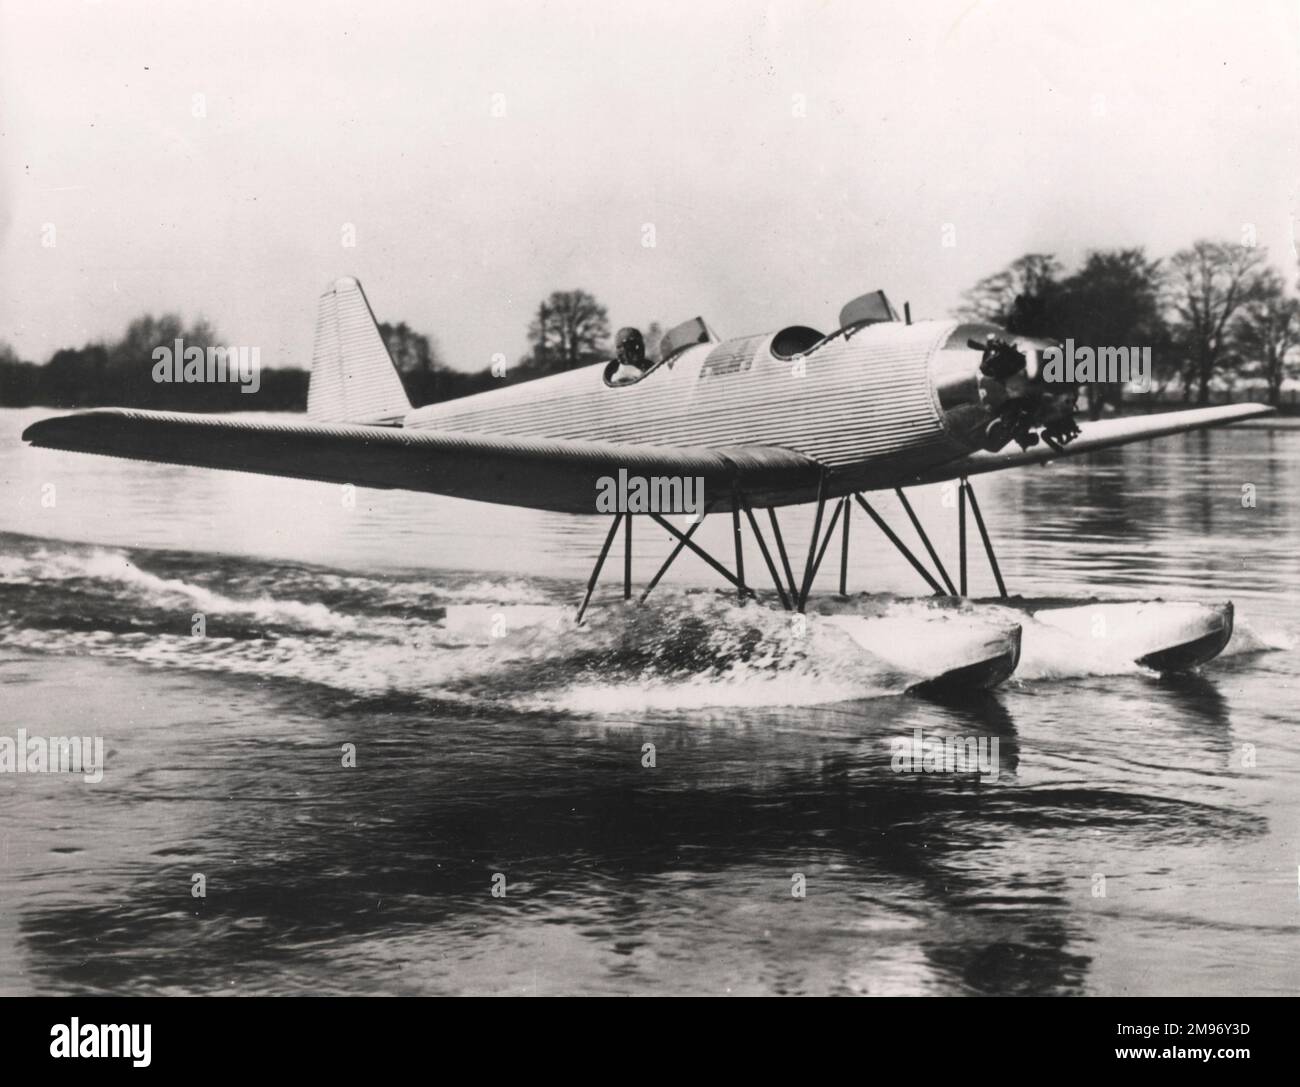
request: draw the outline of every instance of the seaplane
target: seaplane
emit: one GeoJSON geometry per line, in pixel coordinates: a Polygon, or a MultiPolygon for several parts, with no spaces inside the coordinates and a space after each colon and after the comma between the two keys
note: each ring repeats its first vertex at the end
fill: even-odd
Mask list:
{"type": "Polygon", "coordinates": [[[1132,661],[1158,673],[1195,669],[1223,651],[1233,632],[1233,604],[1035,601],[1009,596],[970,478],[1240,420],[1271,411],[1256,404],[1076,422],[1078,387],[1047,380],[1041,360],[1057,343],[966,320],[912,320],[909,305],[901,317],[882,290],[846,303],[830,332],[799,325],[724,340],[699,316],[672,328],[632,380],[615,380],[618,359],[418,408],[412,408],[359,281],[341,277],[320,296],[305,421],[290,421],[117,408],[93,409],[37,421],[22,436],[35,447],[385,489],[401,489],[568,514],[612,517],[574,618],[581,625],[620,527],[623,534],[623,601],[632,602],[633,520],[647,519],[666,533],[672,549],[637,599],[643,603],[685,549],[700,557],[747,603],[780,608],[837,626],[866,652],[917,675],[916,690],[989,689],[1012,675],[1020,659],[1024,623],[1006,616],[1030,616],[1036,628],[1079,633],[1107,609],[1132,661]],[[851,513],[859,509],[918,574],[932,596],[946,599],[967,628],[940,648],[921,629],[899,630],[890,618],[846,610],[851,513]],[[598,505],[613,480],[692,480],[703,499],[694,519],[678,527],[659,509],[598,505]],[[906,495],[909,487],[946,482],[957,486],[958,563],[954,581],[906,495]],[[969,596],[967,508],[997,586],[997,620],[984,619],[969,596]],[[694,539],[706,515],[729,515],[735,554],[730,566],[694,539]],[[776,511],[805,503],[814,506],[811,538],[791,556],[776,511]],[[812,598],[812,588],[837,528],[841,534],[838,597],[812,598]],[[892,490],[921,546],[914,551],[868,496],[892,490]],[[772,587],[762,590],[746,575],[743,540],[748,527],[772,587]],[[772,545],[759,522],[765,512],[772,545]]]}

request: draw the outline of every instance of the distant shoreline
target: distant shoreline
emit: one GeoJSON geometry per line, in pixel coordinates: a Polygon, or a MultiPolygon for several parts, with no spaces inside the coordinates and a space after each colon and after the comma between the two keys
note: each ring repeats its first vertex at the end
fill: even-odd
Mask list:
{"type": "Polygon", "coordinates": [[[1278,414],[1276,415],[1242,420],[1229,425],[1239,429],[1290,430],[1300,430],[1300,415],[1290,415],[1278,414]]]}

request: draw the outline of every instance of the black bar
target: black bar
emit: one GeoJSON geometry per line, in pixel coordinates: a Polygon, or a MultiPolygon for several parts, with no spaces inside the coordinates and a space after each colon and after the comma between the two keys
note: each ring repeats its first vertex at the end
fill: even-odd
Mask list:
{"type": "MultiPolygon", "coordinates": [[[[206,997],[24,997],[5,1001],[5,1066],[9,1083],[44,1082],[61,1071],[92,1078],[154,1073],[171,1083],[186,1078],[200,1061],[211,1077],[248,1079],[254,1062],[278,1080],[374,1080],[380,1039],[395,1047],[427,1035],[430,1019],[437,1018],[454,1037],[505,1029],[521,1051],[541,1052],[555,1041],[550,1022],[523,1004],[401,996],[391,1000],[342,995],[301,999],[247,995],[237,1000],[206,997]],[[82,1028],[95,1024],[130,1024],[132,1037],[142,1040],[148,1023],[147,1066],[135,1068],[132,1057],[67,1057],[57,1048],[56,1037],[68,1037],[74,1017],[82,1028]],[[365,1045],[329,1045],[307,1039],[373,1039],[365,1045]]],[[[1005,1036],[1009,1004],[1002,998],[1015,993],[1016,1035],[1024,1041],[1024,1061],[1044,1064],[1066,1052],[1071,1069],[1110,1077],[1120,1068],[1148,1079],[1159,1066],[1185,1080],[1190,1067],[1205,1069],[1206,1060],[1189,1049],[1236,1052],[1239,1058],[1208,1061],[1220,1081],[1282,1082],[1294,1073],[1295,997],[1122,997],[1090,995],[1098,983],[1083,970],[1067,991],[1087,995],[1066,1005],[1060,996],[1018,994],[1011,981],[981,974],[983,1000],[946,996],[919,1003],[914,996],[881,996],[870,1007],[876,1036],[910,1040],[922,1012],[928,1040],[1005,1036]],[[1231,1028],[1231,1034],[1196,1031],[1207,1026],[1231,1028]]],[[[752,1006],[766,1037],[793,1026],[811,1033],[826,1026],[826,1004],[815,1001],[752,1006]]],[[[625,1005],[606,997],[583,1006],[596,1025],[593,1057],[605,1063],[618,1059],[617,1035],[628,1019],[625,1005]]],[[[799,1074],[794,1059],[764,1052],[707,1054],[702,1065],[707,1074],[750,1070],[752,1056],[766,1071],[799,1074]]],[[[970,1047],[929,1045],[926,1066],[957,1077],[970,1070],[970,1047]]],[[[643,1014],[659,1036],[681,1028],[681,1013],[646,1002],[643,1014]]],[[[342,971],[337,987],[376,988],[342,971]]],[[[540,978],[559,987],[563,975],[542,968],[540,978]]]]}

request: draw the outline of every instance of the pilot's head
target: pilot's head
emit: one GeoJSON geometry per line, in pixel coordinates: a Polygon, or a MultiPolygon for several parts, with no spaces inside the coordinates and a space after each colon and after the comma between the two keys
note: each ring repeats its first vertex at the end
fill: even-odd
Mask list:
{"type": "Polygon", "coordinates": [[[623,327],[617,333],[615,339],[616,351],[620,362],[643,369],[646,365],[644,341],[640,332],[634,327],[623,327]]]}

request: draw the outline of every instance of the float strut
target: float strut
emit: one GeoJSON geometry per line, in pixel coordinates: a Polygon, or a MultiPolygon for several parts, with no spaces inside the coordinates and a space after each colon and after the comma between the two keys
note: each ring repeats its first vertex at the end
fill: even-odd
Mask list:
{"type": "Polygon", "coordinates": [[[800,610],[804,610],[802,605],[806,603],[814,581],[834,532],[838,520],[847,503],[847,498],[842,498],[837,503],[829,525],[817,551],[805,589],[800,610]]]}
{"type": "Polygon", "coordinates": [[[744,588],[744,568],[743,543],[740,520],[739,491],[733,487],[731,508],[734,547],[737,578],[742,587],[739,593],[739,600],[743,602],[746,592],[744,588]]]}
{"type": "Polygon", "coordinates": [[[700,512],[698,519],[692,522],[684,536],[679,538],[674,548],[647,586],[638,599],[638,603],[644,603],[650,593],[657,585],[686,546],[709,512],[710,507],[706,505],[700,512]]]}
{"type": "Polygon", "coordinates": [[[626,514],[624,524],[624,586],[623,595],[625,601],[630,599],[631,595],[632,569],[632,538],[633,518],[631,514],[626,514]]]}
{"type": "Polygon", "coordinates": [[[847,582],[847,571],[849,554],[851,505],[846,498],[844,502],[844,513],[840,570],[839,593],[841,597],[847,596],[846,588],[847,582]]]}
{"type": "Polygon", "coordinates": [[[928,536],[901,488],[896,488],[895,492],[901,504],[928,553],[945,585],[950,595],[957,596],[956,589],[928,536]]]}
{"type": "Polygon", "coordinates": [[[783,586],[781,579],[748,501],[741,494],[740,501],[757,542],[763,558],[781,601],[783,608],[787,611],[791,610],[791,604],[783,586]]]}
{"type": "Polygon", "coordinates": [[[896,548],[928,584],[936,595],[945,595],[943,588],[889,527],[875,510],[866,501],[861,494],[855,494],[854,497],[858,503],[896,548]]]}
{"type": "Polygon", "coordinates": [[[600,573],[620,524],[625,515],[621,512],[615,516],[589,579],[584,597],[577,614],[576,622],[581,623],[600,573]]]}
{"type": "Polygon", "coordinates": [[[788,555],[785,547],[774,507],[768,507],[769,517],[775,540],[782,563],[789,589],[789,594],[792,602],[797,601],[798,593],[788,555]]]}
{"type": "Polygon", "coordinates": [[[817,497],[817,506],[802,583],[797,598],[798,611],[803,612],[810,589],[814,572],[814,563],[825,506],[825,472],[819,474],[817,497]]]}
{"type": "Polygon", "coordinates": [[[972,487],[967,480],[963,479],[963,483],[969,498],[972,513],[983,543],[1001,598],[1006,598],[1008,595],[993,548],[972,487]]]}
{"type": "Polygon", "coordinates": [[[962,476],[959,487],[959,573],[960,597],[966,597],[968,588],[967,575],[966,526],[966,478],[962,476]]]}
{"type": "MultiPolygon", "coordinates": [[[[755,595],[752,590],[710,555],[659,514],[650,512],[651,519],[667,531],[686,547],[701,558],[733,585],[744,594],[755,595]]],[[[692,525],[692,532],[696,526],[698,522],[692,525]]]]}

